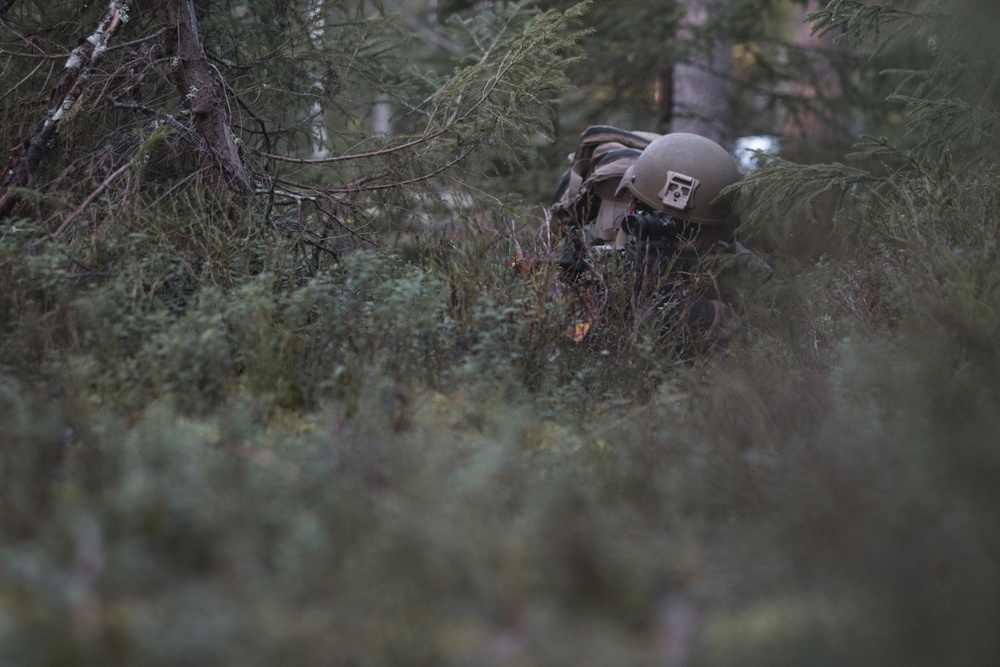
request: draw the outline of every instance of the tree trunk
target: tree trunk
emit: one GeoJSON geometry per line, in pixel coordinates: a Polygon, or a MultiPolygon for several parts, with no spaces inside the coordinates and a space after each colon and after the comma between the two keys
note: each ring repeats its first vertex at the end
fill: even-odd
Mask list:
{"type": "Polygon", "coordinates": [[[800,104],[788,113],[782,132],[789,154],[800,160],[832,159],[852,142],[850,134],[851,118],[846,109],[836,103],[843,93],[836,62],[843,59],[847,41],[837,44],[834,31],[819,35],[812,34],[812,26],[806,19],[809,13],[821,10],[822,4],[817,0],[810,0],[800,11],[800,17],[793,41],[802,51],[808,64],[809,77],[800,77],[789,85],[789,93],[800,100],[800,104]]]}
{"type": "Polygon", "coordinates": [[[655,84],[655,100],[657,108],[657,118],[655,131],[659,133],[669,133],[673,126],[674,102],[673,96],[674,92],[674,67],[664,67],[657,72],[655,84]]]}
{"type": "MultiPolygon", "coordinates": [[[[263,211],[262,201],[255,193],[254,185],[235,135],[215,70],[208,61],[203,45],[203,35],[194,0],[157,0],[157,6],[166,31],[164,48],[173,65],[172,78],[180,93],[193,128],[202,141],[199,149],[206,172],[216,175],[222,186],[237,195],[241,201],[263,211]]],[[[109,0],[108,6],[95,31],[72,51],[49,97],[48,111],[40,130],[13,149],[11,156],[0,177],[0,216],[10,215],[21,200],[16,190],[30,185],[32,174],[57,135],[60,123],[78,101],[94,68],[120,24],[127,0],[109,0]]]]}
{"type": "Polygon", "coordinates": [[[731,122],[729,87],[729,74],[731,59],[731,41],[717,36],[713,43],[701,44],[697,34],[713,14],[724,11],[728,8],[731,0],[679,0],[686,13],[678,29],[679,41],[692,44],[691,56],[684,62],[674,65],[671,125],[671,130],[677,132],[689,132],[701,135],[721,143],[728,138],[731,122]]]}
{"type": "Polygon", "coordinates": [[[203,44],[203,35],[194,0],[160,0],[158,3],[163,23],[169,30],[165,45],[168,57],[175,58],[174,80],[190,114],[193,127],[205,141],[208,153],[205,157],[206,166],[220,175],[226,187],[257,208],[261,208],[251,177],[232,129],[231,120],[214,71],[207,59],[203,44]]]}

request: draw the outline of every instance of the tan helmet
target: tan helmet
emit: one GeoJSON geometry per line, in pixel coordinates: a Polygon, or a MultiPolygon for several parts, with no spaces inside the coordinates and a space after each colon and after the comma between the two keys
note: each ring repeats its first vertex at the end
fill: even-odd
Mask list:
{"type": "Polygon", "coordinates": [[[723,189],[739,180],[740,174],[734,159],[723,147],[708,138],[689,133],[671,133],[654,140],[643,151],[634,164],[627,169],[616,191],[617,198],[627,189],[634,197],[653,209],[690,222],[706,225],[735,226],[734,222],[722,207],[710,205],[723,189]]]}

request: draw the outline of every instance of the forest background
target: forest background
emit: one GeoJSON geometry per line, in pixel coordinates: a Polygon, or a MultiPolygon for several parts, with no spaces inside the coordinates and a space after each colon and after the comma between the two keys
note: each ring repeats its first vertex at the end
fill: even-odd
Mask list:
{"type": "Polygon", "coordinates": [[[0,0],[0,138],[7,164],[0,178],[0,665],[447,665],[994,664],[1000,656],[1000,416],[998,146],[1000,7],[992,0],[710,0],[509,3],[432,0],[174,0],[77,2],[0,0]],[[513,272],[512,257],[550,249],[543,211],[582,129],[601,122],[648,132],[694,128],[735,149],[741,137],[768,137],[772,155],[743,154],[749,171],[739,187],[740,239],[762,254],[777,272],[765,291],[745,294],[749,334],[696,356],[678,354],[622,280],[595,296],[561,288],[551,271],[513,272]]]}

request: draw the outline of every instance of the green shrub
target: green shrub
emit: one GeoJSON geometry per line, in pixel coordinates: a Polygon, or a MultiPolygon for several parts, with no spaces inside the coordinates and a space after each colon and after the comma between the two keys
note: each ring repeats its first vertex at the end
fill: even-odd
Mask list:
{"type": "Polygon", "coordinates": [[[976,149],[974,165],[949,158],[936,142],[911,146],[867,145],[851,166],[772,163],[747,179],[745,192],[786,210],[747,207],[745,232],[777,236],[816,230],[786,207],[843,195],[823,236],[832,251],[817,259],[776,245],[776,278],[765,292],[749,295],[747,334],[695,355],[680,354],[626,273],[570,288],[544,267],[520,276],[508,264],[515,248],[534,248],[533,216],[519,211],[511,230],[458,215],[439,236],[413,237],[392,250],[333,246],[315,255],[301,226],[232,220],[230,209],[195,189],[54,243],[24,219],[0,222],[0,663],[13,665],[642,664],[993,664],[998,653],[1000,449],[998,209],[993,152],[976,149]]]}

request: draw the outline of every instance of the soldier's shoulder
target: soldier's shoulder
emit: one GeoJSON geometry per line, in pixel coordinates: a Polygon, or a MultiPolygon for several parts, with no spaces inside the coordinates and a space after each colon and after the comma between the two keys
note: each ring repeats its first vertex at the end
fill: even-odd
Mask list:
{"type": "Polygon", "coordinates": [[[769,280],[774,274],[773,268],[760,256],[738,241],[721,241],[715,245],[710,253],[713,263],[717,263],[718,268],[723,271],[762,282],[769,280]]]}

